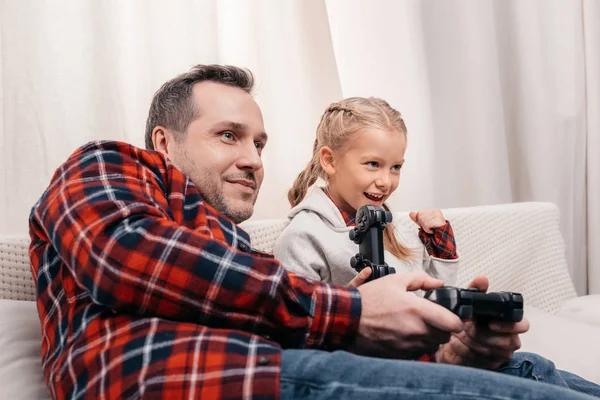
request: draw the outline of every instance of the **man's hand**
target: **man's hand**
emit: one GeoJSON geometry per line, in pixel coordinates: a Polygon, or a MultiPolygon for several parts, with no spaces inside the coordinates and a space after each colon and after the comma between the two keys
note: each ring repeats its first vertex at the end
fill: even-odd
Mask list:
{"type": "Polygon", "coordinates": [[[446,309],[430,301],[417,296],[409,291],[435,289],[443,286],[443,281],[431,277],[422,271],[405,274],[391,274],[362,285],[358,287],[362,303],[362,312],[357,336],[352,350],[360,354],[390,358],[414,358],[422,354],[435,352],[440,344],[449,342],[451,332],[457,333],[462,331],[463,323],[458,317],[446,309]]]}
{"type": "MultiPolygon", "coordinates": [[[[521,347],[519,334],[527,332],[529,328],[529,322],[525,319],[517,323],[493,321],[488,325],[478,325],[471,321],[465,323],[465,330],[459,334],[454,334],[448,343],[441,346],[436,355],[436,362],[475,367],[484,369],[495,370],[513,357],[513,353],[521,347]]],[[[486,292],[489,286],[489,282],[487,278],[480,276],[474,279],[469,286],[477,288],[482,292],[486,292]]]]}
{"type": "Polygon", "coordinates": [[[432,228],[443,226],[447,223],[440,209],[426,209],[415,212],[410,212],[409,215],[412,220],[427,233],[429,234],[433,233],[432,228]]]}

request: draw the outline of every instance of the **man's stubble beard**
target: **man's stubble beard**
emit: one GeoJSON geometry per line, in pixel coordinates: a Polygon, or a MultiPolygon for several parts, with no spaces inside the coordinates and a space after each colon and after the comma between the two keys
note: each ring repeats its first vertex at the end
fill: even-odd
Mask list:
{"type": "Polygon", "coordinates": [[[237,224],[249,219],[253,213],[253,209],[257,199],[257,194],[242,193],[242,200],[248,200],[254,195],[254,199],[250,207],[238,207],[228,204],[223,193],[223,180],[219,177],[221,185],[211,179],[209,174],[204,174],[201,169],[197,167],[183,146],[177,146],[181,165],[179,167],[182,171],[194,184],[197,188],[205,202],[207,203],[237,224]]]}

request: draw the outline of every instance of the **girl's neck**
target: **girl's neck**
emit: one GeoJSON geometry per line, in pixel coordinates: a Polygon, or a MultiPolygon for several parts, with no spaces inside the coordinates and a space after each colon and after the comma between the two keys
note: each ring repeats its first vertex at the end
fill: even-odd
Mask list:
{"type": "Polygon", "coordinates": [[[323,189],[328,196],[336,206],[336,207],[345,212],[353,216],[358,212],[350,206],[336,191],[331,189],[329,185],[326,185],[323,189]]]}

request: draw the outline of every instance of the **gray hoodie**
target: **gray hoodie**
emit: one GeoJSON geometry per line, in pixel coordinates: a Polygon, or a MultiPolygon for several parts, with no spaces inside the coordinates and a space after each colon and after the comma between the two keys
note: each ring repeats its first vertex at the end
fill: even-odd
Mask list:
{"type": "MultiPolygon", "coordinates": [[[[358,245],[349,239],[349,231],[353,228],[347,227],[340,212],[336,206],[320,187],[314,186],[300,204],[290,210],[288,217],[291,221],[277,240],[274,249],[274,256],[280,260],[285,268],[293,272],[313,279],[341,285],[347,285],[357,274],[350,264],[351,258],[358,253],[358,245]]],[[[443,280],[446,285],[454,285],[457,277],[458,259],[452,260],[441,259],[429,256],[418,236],[417,230],[411,230],[402,226],[394,226],[395,233],[401,244],[413,250],[413,258],[408,261],[398,259],[386,250],[384,254],[385,261],[390,267],[394,267],[397,273],[405,273],[422,269],[433,277],[443,280]]]]}

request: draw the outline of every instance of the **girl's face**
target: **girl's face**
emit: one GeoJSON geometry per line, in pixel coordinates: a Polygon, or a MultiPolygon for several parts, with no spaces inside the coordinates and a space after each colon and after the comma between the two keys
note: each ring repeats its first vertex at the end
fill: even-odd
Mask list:
{"type": "Polygon", "coordinates": [[[328,176],[328,185],[329,193],[335,202],[347,212],[354,215],[357,209],[364,205],[372,205],[381,206],[398,187],[400,176],[400,169],[404,162],[404,156],[406,148],[406,139],[405,134],[397,131],[388,131],[376,129],[366,129],[356,135],[344,150],[338,153],[331,153],[330,148],[323,148],[321,152],[321,163],[328,176]]]}

